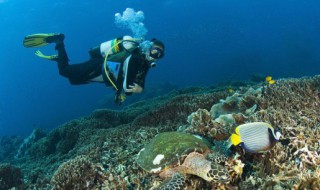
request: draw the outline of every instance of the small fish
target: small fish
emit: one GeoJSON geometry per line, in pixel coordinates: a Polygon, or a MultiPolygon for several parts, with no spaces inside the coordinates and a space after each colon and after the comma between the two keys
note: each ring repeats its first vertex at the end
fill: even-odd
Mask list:
{"type": "Polygon", "coordinates": [[[267,82],[270,84],[275,84],[276,81],[275,80],[271,80],[267,82]]]}
{"type": "Polygon", "coordinates": [[[233,93],[235,91],[231,88],[233,87],[228,87],[228,91],[229,93],[233,93]]]}
{"type": "Polygon", "coordinates": [[[265,79],[267,82],[271,80],[272,80],[272,76],[266,76],[265,79]]]}
{"type": "Polygon", "coordinates": [[[275,84],[275,80],[272,79],[272,76],[267,76],[265,79],[267,83],[268,81],[268,84],[275,84]]]}
{"type": "Polygon", "coordinates": [[[235,129],[235,133],[232,134],[229,139],[230,146],[232,145],[231,144],[235,146],[239,145],[247,151],[252,153],[256,153],[266,151],[272,149],[276,143],[277,142],[278,142],[281,136],[281,133],[276,131],[270,124],[263,122],[253,122],[251,123],[247,123],[239,126],[235,129]]]}

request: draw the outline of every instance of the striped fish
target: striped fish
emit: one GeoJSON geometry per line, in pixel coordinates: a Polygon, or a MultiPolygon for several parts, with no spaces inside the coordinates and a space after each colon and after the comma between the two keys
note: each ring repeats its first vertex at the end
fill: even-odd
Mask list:
{"type": "Polygon", "coordinates": [[[229,140],[232,144],[236,146],[239,145],[247,151],[250,152],[255,153],[269,150],[279,141],[281,134],[274,129],[270,124],[262,122],[254,122],[252,123],[247,123],[239,126],[235,129],[235,133],[231,135],[229,140]]]}

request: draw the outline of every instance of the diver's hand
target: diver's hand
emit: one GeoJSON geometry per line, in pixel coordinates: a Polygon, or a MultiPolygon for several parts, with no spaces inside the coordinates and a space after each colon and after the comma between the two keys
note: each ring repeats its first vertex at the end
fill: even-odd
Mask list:
{"type": "Polygon", "coordinates": [[[129,88],[125,90],[125,92],[134,93],[141,93],[143,90],[143,88],[139,85],[136,83],[132,83],[135,85],[129,85],[129,88]]]}

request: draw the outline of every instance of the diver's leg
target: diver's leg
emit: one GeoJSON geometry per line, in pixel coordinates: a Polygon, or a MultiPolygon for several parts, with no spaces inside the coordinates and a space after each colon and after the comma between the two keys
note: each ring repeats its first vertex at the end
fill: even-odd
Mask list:
{"type": "Polygon", "coordinates": [[[92,48],[89,50],[89,54],[91,58],[103,58],[101,54],[100,47],[101,46],[97,46],[97,47],[92,48]]]}
{"type": "Polygon", "coordinates": [[[64,69],[64,72],[68,74],[68,78],[71,84],[85,84],[89,82],[90,82],[90,80],[102,74],[102,69],[101,65],[103,61],[102,59],[91,59],[87,61],[82,63],[69,65],[68,67],[64,69]]]}
{"type": "Polygon", "coordinates": [[[70,66],[69,63],[68,55],[67,54],[64,45],[64,43],[57,43],[55,48],[58,52],[58,58],[57,56],[56,60],[58,64],[59,74],[65,77],[69,78],[70,73],[67,71],[69,70],[68,67],[70,66]]]}
{"type": "Polygon", "coordinates": [[[69,79],[70,83],[73,84],[86,84],[91,79],[101,75],[102,70],[101,66],[103,62],[103,58],[93,58],[85,62],[77,64],[74,64],[70,65],[69,63],[69,59],[63,42],[61,43],[57,43],[55,48],[58,52],[58,55],[56,60],[58,64],[59,74],[69,79]]]}

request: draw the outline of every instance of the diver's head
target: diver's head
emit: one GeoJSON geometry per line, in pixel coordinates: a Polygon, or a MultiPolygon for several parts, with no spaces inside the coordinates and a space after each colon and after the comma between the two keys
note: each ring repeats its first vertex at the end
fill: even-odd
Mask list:
{"type": "Polygon", "coordinates": [[[165,47],[163,43],[162,41],[161,43],[161,41],[154,38],[154,39],[151,40],[152,44],[151,48],[150,49],[150,57],[151,57],[158,60],[159,59],[163,57],[164,55],[164,51],[165,47]]]}
{"type": "Polygon", "coordinates": [[[161,41],[154,38],[154,39],[151,40],[151,44],[152,44],[149,50],[146,55],[146,59],[150,62],[151,62],[150,66],[153,67],[155,66],[155,62],[161,58],[164,57],[164,51],[165,47],[163,43],[161,41]]]}

